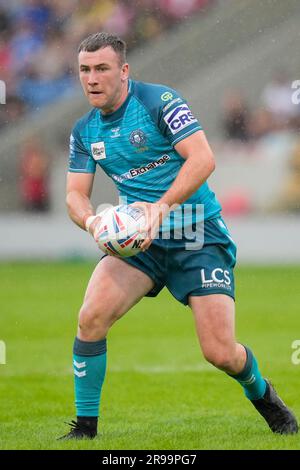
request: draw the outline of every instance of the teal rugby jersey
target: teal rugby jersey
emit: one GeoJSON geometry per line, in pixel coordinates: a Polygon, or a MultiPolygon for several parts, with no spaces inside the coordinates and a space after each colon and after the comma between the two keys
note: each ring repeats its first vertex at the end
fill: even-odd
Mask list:
{"type": "MultiPolygon", "coordinates": [[[[160,199],[172,184],[185,161],[174,148],[177,143],[202,128],[190,110],[185,100],[174,90],[166,86],[129,80],[128,96],[122,106],[111,114],[103,115],[99,109],[95,108],[78,120],[73,129],[70,140],[70,149],[69,172],[94,173],[98,164],[115,183],[122,200],[130,204],[136,201],[154,202],[160,199]]],[[[210,219],[220,212],[221,206],[206,182],[184,203],[194,208],[197,204],[201,204],[204,209],[201,218],[210,219]]],[[[185,225],[190,223],[186,217],[185,225]]]]}

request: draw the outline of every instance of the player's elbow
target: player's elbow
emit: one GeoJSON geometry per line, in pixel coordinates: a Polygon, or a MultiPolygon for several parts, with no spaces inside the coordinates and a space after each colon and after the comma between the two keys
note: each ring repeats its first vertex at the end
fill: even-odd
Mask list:
{"type": "Polygon", "coordinates": [[[216,165],[215,160],[213,155],[212,153],[210,160],[209,167],[210,165],[210,174],[214,172],[216,168],[216,165]]]}
{"type": "Polygon", "coordinates": [[[209,152],[206,156],[206,161],[207,177],[209,176],[215,171],[216,165],[214,156],[212,152],[209,152]]]}

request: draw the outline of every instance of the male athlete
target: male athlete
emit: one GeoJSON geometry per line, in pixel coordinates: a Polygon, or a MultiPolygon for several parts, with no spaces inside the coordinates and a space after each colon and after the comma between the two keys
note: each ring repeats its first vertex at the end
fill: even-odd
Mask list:
{"type": "MultiPolygon", "coordinates": [[[[295,417],[277,395],[271,384],[261,376],[256,359],[250,349],[235,341],[234,324],[235,311],[233,270],[235,263],[236,248],[220,215],[221,207],[206,181],[215,168],[214,158],[203,131],[184,99],[174,90],[166,86],[139,82],[129,79],[129,66],[126,60],[126,45],[120,38],[104,33],[97,33],[86,38],[79,46],[79,73],[82,87],[93,109],[78,121],[72,131],[70,146],[70,160],[67,184],[67,204],[70,217],[80,227],[96,237],[101,217],[95,215],[90,199],[95,171],[99,165],[114,181],[122,197],[126,197],[128,203],[142,206],[147,215],[147,235],[142,247],[143,251],[134,257],[121,259],[107,255],[99,262],[90,280],[79,315],[79,322],[73,350],[73,360],[75,379],[75,399],[77,419],[71,423],[72,428],[64,439],[94,438],[97,434],[100,397],[106,369],[106,337],[111,326],[135,304],[146,295],[155,296],[165,285],[177,300],[190,307],[194,316],[197,333],[204,357],[242,385],[246,396],[264,418],[273,432],[281,434],[293,434],[299,430],[295,417]],[[204,205],[204,243],[202,248],[187,249],[186,239],[173,236],[167,240],[153,235],[168,215],[168,209],[177,204],[204,205]]],[[[197,212],[193,224],[197,223],[197,212]]]]}

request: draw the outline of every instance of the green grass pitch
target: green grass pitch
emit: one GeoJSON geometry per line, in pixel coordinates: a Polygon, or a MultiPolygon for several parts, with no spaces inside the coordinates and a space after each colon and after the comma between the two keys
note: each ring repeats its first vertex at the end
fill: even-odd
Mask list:
{"type": "MultiPolygon", "coordinates": [[[[157,299],[145,299],[115,325],[108,336],[108,368],[102,396],[100,431],[99,437],[95,441],[59,442],[55,439],[69,430],[63,422],[74,419],[72,363],[72,345],[76,330],[77,314],[93,265],[79,262],[51,264],[0,264],[0,296],[1,300],[0,339],[6,343],[7,364],[0,366],[0,449],[250,449],[300,449],[300,436],[274,436],[249,402],[247,402],[239,385],[224,374],[206,363],[202,357],[195,334],[190,310],[177,303],[165,289],[157,299]]],[[[275,267],[265,268],[241,267],[236,272],[237,294],[237,339],[252,347],[259,361],[263,374],[271,378],[281,396],[300,418],[300,365],[293,365],[291,360],[293,340],[300,339],[299,316],[300,294],[300,267],[275,267]]]]}

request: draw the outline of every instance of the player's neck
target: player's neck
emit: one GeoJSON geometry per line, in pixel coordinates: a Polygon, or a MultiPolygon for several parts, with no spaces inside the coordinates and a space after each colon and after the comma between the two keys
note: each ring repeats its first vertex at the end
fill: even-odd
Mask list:
{"type": "Polygon", "coordinates": [[[101,113],[105,115],[108,114],[110,114],[118,110],[123,104],[127,98],[128,94],[129,86],[129,82],[127,79],[123,84],[119,98],[117,99],[115,104],[113,105],[108,109],[101,109],[101,113]]]}

